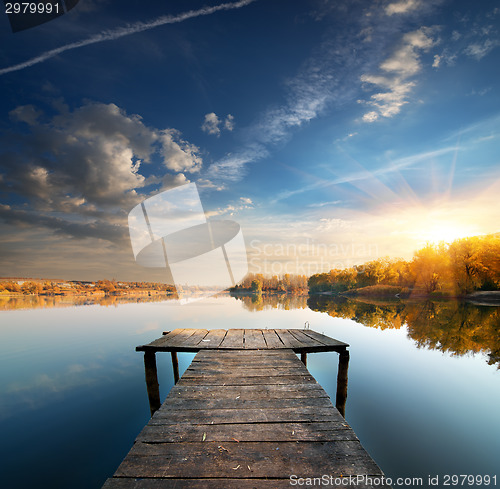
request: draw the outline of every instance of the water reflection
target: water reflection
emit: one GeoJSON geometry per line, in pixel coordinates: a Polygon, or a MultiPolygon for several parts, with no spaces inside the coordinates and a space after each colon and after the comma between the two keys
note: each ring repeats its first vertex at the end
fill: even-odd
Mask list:
{"type": "Polygon", "coordinates": [[[242,302],[244,308],[250,311],[262,311],[268,309],[290,310],[295,309],[306,309],[308,306],[308,295],[275,294],[266,294],[240,295],[231,293],[231,296],[242,302]]]}
{"type": "Polygon", "coordinates": [[[136,303],[159,302],[177,299],[173,294],[157,294],[151,295],[145,293],[143,294],[117,295],[34,295],[4,296],[0,295],[0,310],[16,310],[46,308],[69,307],[91,305],[112,306],[116,306],[120,304],[136,303]]]}
{"type": "Polygon", "coordinates": [[[415,341],[417,346],[461,356],[470,352],[487,354],[489,365],[496,365],[500,370],[500,307],[480,306],[458,301],[401,301],[389,302],[349,300],[345,298],[335,298],[323,296],[310,296],[306,304],[313,310],[326,313],[331,316],[350,319],[369,327],[384,329],[397,329],[406,326],[409,337],[415,341]]]}

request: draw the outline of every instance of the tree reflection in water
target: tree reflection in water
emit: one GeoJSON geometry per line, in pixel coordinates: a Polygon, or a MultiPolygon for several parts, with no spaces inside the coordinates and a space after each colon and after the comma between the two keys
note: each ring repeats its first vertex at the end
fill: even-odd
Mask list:
{"type": "Polygon", "coordinates": [[[271,309],[289,310],[298,309],[306,309],[308,306],[308,295],[284,294],[260,294],[245,295],[231,294],[231,296],[243,303],[244,308],[250,311],[259,311],[271,309]]]}
{"type": "Polygon", "coordinates": [[[470,352],[488,354],[488,364],[500,366],[500,307],[490,306],[480,306],[460,301],[398,301],[390,302],[354,300],[321,296],[310,296],[307,301],[309,308],[315,311],[324,312],[331,316],[353,320],[365,326],[383,329],[398,329],[406,325],[409,337],[415,341],[418,347],[423,347],[462,356],[470,352]]]}
{"type": "Polygon", "coordinates": [[[116,306],[120,304],[133,303],[161,302],[175,299],[175,296],[171,294],[158,294],[150,296],[146,294],[128,295],[69,295],[65,296],[57,295],[38,295],[0,296],[0,310],[13,310],[28,309],[49,308],[70,307],[91,305],[110,306],[116,306]]]}
{"type": "MultiPolygon", "coordinates": [[[[288,310],[309,308],[314,311],[323,312],[333,317],[350,319],[365,326],[382,329],[399,329],[406,326],[409,337],[416,342],[417,347],[432,349],[457,355],[480,352],[488,355],[488,363],[500,369],[500,307],[476,305],[461,301],[444,300],[438,301],[397,300],[386,302],[374,300],[354,300],[341,297],[296,295],[290,294],[272,294],[236,295],[231,294],[236,300],[241,301],[244,308],[251,311],[260,311],[272,309],[288,310]]],[[[114,306],[125,303],[160,302],[175,299],[172,295],[159,294],[154,296],[142,295],[111,296],[20,296],[16,297],[0,296],[0,310],[6,310],[82,306],[89,305],[114,306]]]]}

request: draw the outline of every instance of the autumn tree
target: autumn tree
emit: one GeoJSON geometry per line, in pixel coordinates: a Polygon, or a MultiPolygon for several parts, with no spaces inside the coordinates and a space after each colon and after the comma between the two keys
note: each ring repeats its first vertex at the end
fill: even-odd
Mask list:
{"type": "Polygon", "coordinates": [[[449,264],[448,254],[444,242],[438,245],[428,244],[423,248],[416,252],[412,261],[411,268],[416,278],[416,285],[422,286],[427,293],[432,293],[442,288],[446,281],[449,264]]]}

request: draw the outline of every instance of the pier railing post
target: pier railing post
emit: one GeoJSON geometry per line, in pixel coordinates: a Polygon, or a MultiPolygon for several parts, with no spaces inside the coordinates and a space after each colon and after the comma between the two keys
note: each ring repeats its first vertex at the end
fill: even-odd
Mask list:
{"type": "Polygon", "coordinates": [[[157,377],[156,357],[154,351],[145,351],[144,357],[145,371],[147,390],[150,407],[151,416],[160,408],[161,404],[160,399],[158,378],[157,377]]]}
{"type": "Polygon", "coordinates": [[[173,368],[174,381],[176,384],[179,380],[179,370],[178,363],[177,352],[175,351],[171,351],[172,364],[173,368]]]}
{"type": "Polygon", "coordinates": [[[345,417],[345,408],[347,396],[348,372],[349,357],[349,353],[348,349],[343,351],[339,352],[339,360],[337,382],[336,406],[341,415],[345,417]]]}

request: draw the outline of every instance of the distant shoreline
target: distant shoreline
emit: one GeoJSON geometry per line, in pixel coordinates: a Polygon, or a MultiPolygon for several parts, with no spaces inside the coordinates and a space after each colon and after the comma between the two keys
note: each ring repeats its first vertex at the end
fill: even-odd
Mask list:
{"type": "Polygon", "coordinates": [[[136,281],[134,282],[128,282],[112,280],[84,281],[69,281],[49,279],[29,278],[22,278],[2,277],[0,280],[0,297],[15,297],[38,296],[54,297],[61,296],[99,297],[104,296],[146,296],[169,295],[178,295],[175,286],[168,284],[136,281]]]}
{"type": "Polygon", "coordinates": [[[16,293],[0,291],[0,297],[27,297],[31,296],[50,297],[90,297],[119,296],[142,296],[175,295],[175,292],[160,291],[154,290],[147,290],[136,289],[138,290],[126,291],[117,291],[108,293],[103,291],[80,292],[58,293],[16,293]]]}

